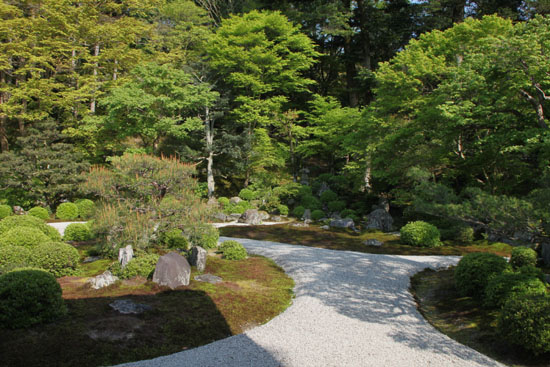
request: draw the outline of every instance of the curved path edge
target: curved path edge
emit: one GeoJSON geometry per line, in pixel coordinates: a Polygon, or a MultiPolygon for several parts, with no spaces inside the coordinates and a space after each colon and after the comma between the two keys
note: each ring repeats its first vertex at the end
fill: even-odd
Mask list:
{"type": "Polygon", "coordinates": [[[497,362],[457,342],[438,331],[426,321],[418,311],[412,295],[409,291],[410,277],[425,268],[441,268],[456,264],[460,257],[438,256],[408,256],[382,255],[330,250],[265,241],[222,237],[221,241],[230,239],[240,241],[249,252],[271,258],[295,280],[295,299],[288,309],[267,323],[241,334],[193,349],[149,360],[119,365],[144,367],[201,366],[416,366],[503,366],[497,362]]]}

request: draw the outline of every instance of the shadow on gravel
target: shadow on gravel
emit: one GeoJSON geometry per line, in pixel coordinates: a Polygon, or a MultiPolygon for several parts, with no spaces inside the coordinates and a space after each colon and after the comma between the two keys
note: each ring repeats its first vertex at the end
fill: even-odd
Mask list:
{"type": "Polygon", "coordinates": [[[340,314],[366,322],[378,324],[391,324],[394,331],[389,336],[399,343],[403,343],[414,349],[427,350],[447,355],[453,355],[464,360],[489,365],[499,365],[466,347],[457,349],[455,341],[434,330],[417,310],[415,301],[409,291],[410,277],[427,267],[446,267],[456,263],[457,257],[425,257],[421,258],[370,254],[330,250],[269,242],[265,245],[255,244],[253,240],[239,239],[250,251],[272,258],[292,277],[296,280],[295,292],[297,297],[306,296],[317,298],[325,305],[334,309],[340,314]]]}

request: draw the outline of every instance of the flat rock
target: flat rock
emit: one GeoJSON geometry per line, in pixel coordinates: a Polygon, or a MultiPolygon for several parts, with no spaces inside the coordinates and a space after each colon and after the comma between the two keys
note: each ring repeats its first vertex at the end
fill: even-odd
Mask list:
{"type": "Polygon", "coordinates": [[[103,273],[95,277],[91,278],[86,282],[91,285],[91,288],[96,289],[100,289],[109,286],[113,284],[117,281],[119,280],[119,278],[115,276],[109,271],[108,270],[103,273]]]}
{"type": "Polygon", "coordinates": [[[194,280],[202,282],[206,282],[211,284],[215,284],[219,283],[223,281],[222,278],[211,274],[201,274],[203,275],[198,275],[194,277],[194,280]]]}
{"type": "Polygon", "coordinates": [[[136,303],[130,300],[123,299],[121,300],[117,300],[109,304],[109,306],[119,313],[124,314],[140,314],[144,312],[152,309],[152,307],[148,305],[144,304],[136,303]]]}
{"type": "Polygon", "coordinates": [[[375,239],[369,239],[363,242],[363,244],[367,246],[372,246],[379,247],[383,245],[383,242],[379,241],[375,239]]]}
{"type": "Polygon", "coordinates": [[[204,271],[206,265],[207,259],[207,251],[203,248],[199,246],[195,246],[191,249],[190,260],[190,265],[195,266],[200,272],[204,271]]]}
{"type": "Polygon", "coordinates": [[[182,286],[188,286],[190,280],[191,268],[187,260],[177,252],[171,252],[160,257],[157,263],[153,277],[153,282],[163,286],[166,286],[172,289],[182,286]]]}

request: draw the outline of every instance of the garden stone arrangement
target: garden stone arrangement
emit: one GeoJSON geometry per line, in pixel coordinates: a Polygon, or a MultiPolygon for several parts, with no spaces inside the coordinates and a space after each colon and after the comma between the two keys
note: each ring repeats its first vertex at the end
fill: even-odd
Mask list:
{"type": "Polygon", "coordinates": [[[197,366],[411,366],[502,366],[489,358],[451,339],[434,329],[417,311],[415,302],[408,289],[410,276],[427,267],[436,268],[454,265],[458,261],[458,257],[428,256],[399,256],[377,255],[305,247],[272,242],[238,239],[249,252],[273,258],[295,281],[295,301],[285,312],[266,324],[241,334],[202,347],[147,361],[125,364],[124,366],[154,367],[161,366],[165,367],[190,365],[197,366]]]}

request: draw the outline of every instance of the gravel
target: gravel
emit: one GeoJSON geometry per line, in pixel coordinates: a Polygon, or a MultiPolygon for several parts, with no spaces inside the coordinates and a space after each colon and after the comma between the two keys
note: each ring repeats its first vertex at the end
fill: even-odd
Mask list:
{"type": "MultiPolygon", "coordinates": [[[[336,251],[271,242],[231,238],[242,243],[249,252],[273,258],[295,281],[295,298],[292,305],[284,312],[269,322],[244,333],[197,348],[158,358],[124,365],[145,367],[156,366],[388,366],[502,366],[493,360],[445,336],[432,327],[417,311],[414,299],[408,290],[410,276],[427,267],[435,268],[451,266],[458,261],[459,257],[433,256],[400,256],[368,254],[345,251],[336,251]]],[[[219,238],[222,242],[230,238],[219,238]]]]}

